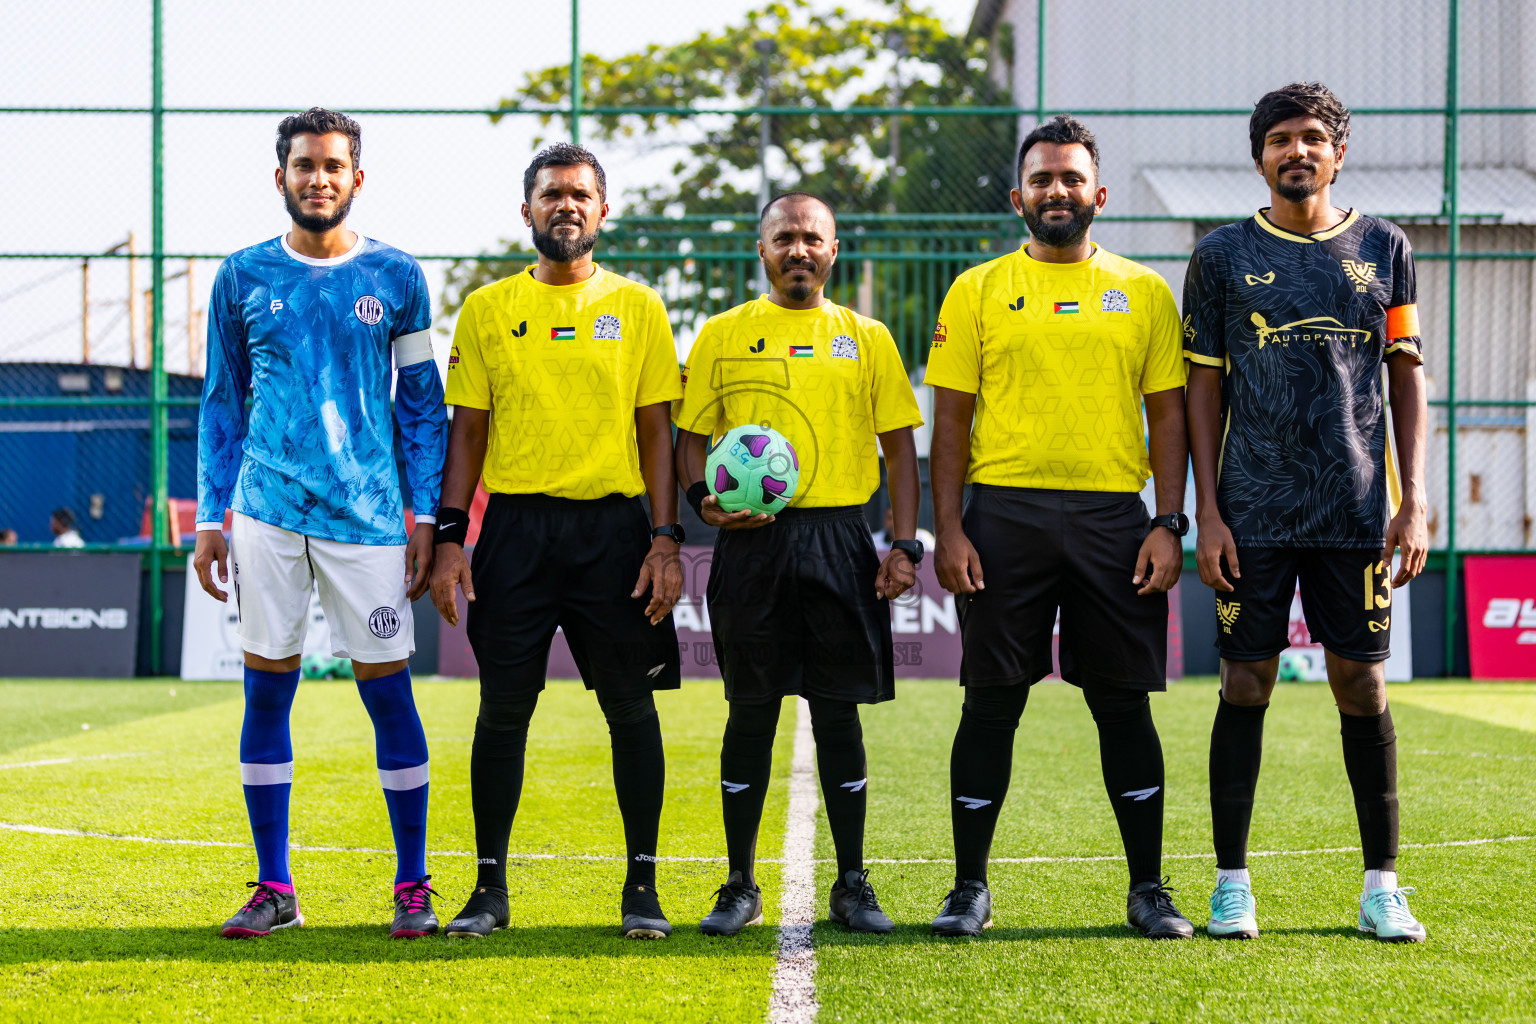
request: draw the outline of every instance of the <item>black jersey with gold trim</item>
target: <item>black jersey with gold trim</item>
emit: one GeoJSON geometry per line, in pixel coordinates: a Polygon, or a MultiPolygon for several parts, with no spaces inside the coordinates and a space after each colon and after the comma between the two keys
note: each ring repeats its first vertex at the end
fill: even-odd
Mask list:
{"type": "Polygon", "coordinates": [[[1223,367],[1224,432],[1218,474],[1218,509],[1238,544],[1259,547],[1356,547],[1382,545],[1387,521],[1398,498],[1396,467],[1390,455],[1381,368],[1386,355],[1402,352],[1421,360],[1413,256],[1405,235],[1396,225],[1352,211],[1332,229],[1308,236],[1280,229],[1260,210],[1253,218],[1221,227],[1200,240],[1190,261],[1184,288],[1185,355],[1193,364],[1223,367]]]}

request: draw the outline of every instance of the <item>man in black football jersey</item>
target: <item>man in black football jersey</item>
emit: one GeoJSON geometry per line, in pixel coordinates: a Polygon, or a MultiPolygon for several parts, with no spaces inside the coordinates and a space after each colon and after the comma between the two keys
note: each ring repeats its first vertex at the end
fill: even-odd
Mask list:
{"type": "Polygon", "coordinates": [[[1288,613],[1298,581],[1309,631],[1325,647],[1329,683],[1340,712],[1344,755],[1360,828],[1365,872],[1358,927],[1384,941],[1422,941],[1425,936],[1397,884],[1398,814],[1395,735],[1384,689],[1393,593],[1422,570],[1427,548],[1424,460],[1427,413],[1411,248],[1398,226],[1331,204],[1330,188],[1344,162],[1350,114],[1335,95],[1319,83],[1294,83],[1260,98],[1250,121],[1252,157],[1271,190],[1271,205],[1250,219],[1221,227],[1196,244],[1184,291],[1185,354],[1191,365],[1186,411],[1197,495],[1197,561],[1201,579],[1216,590],[1222,686],[1210,752],[1210,785],[1218,875],[1208,932],[1214,937],[1255,938],[1258,931],[1245,854],[1261,752],[1263,721],[1287,639],[1288,613]],[[1394,463],[1383,402],[1382,365],[1387,367],[1394,463]],[[1390,568],[1395,548],[1403,555],[1395,577],[1390,568]]]}

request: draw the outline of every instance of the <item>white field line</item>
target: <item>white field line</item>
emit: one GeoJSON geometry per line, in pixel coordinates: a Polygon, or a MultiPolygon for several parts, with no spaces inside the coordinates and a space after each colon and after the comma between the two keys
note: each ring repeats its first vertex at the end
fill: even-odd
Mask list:
{"type": "Polygon", "coordinates": [[[1428,750],[1420,750],[1412,753],[1423,756],[1435,756],[1481,758],[1521,761],[1536,761],[1536,756],[1513,755],[1478,752],[1459,752],[1428,750]]]}
{"type": "MultiPolygon", "coordinates": [[[[21,823],[0,822],[0,830],[74,838],[94,838],[150,844],[239,849],[252,849],[252,843],[139,836],[127,834],[59,828],[21,823]]],[[[1050,864],[1124,861],[1124,855],[1087,855],[1079,856],[992,857],[990,864],[1050,864]]],[[[1402,843],[1399,849],[1438,849],[1536,841],[1536,836],[1515,835],[1426,843],[1402,843]]],[[[536,853],[508,853],[508,861],[625,861],[623,855],[536,853]]],[[[1249,857],[1275,857],[1337,854],[1361,852],[1359,846],[1289,850],[1249,851],[1249,857]]],[[[306,852],[393,854],[392,848],[303,845],[295,844],[290,849],[306,852]]],[[[953,864],[953,858],[868,858],[867,863],[892,865],[953,864]]],[[[724,857],[661,856],[658,861],[684,863],[722,863],[728,860],[724,857]]],[[[1214,852],[1195,853],[1164,853],[1164,860],[1214,859],[1214,852]]],[[[451,857],[474,857],[473,851],[435,850],[427,852],[430,856],[451,857]]],[[[759,863],[784,864],[784,858],[758,858],[759,863]]],[[[822,859],[813,863],[835,863],[833,859],[822,859]]]]}
{"type": "Polygon", "coordinates": [[[24,768],[64,764],[80,762],[147,756],[143,753],[117,753],[87,756],[51,758],[31,761],[0,764],[0,770],[24,768]]]}
{"type": "Polygon", "coordinates": [[[815,955],[811,940],[811,929],[816,917],[816,892],[814,878],[815,826],[818,797],[813,734],[808,703],[802,698],[797,701],[797,715],[790,780],[790,794],[783,850],[781,913],[776,963],[768,1013],[769,1024],[812,1024],[819,1010],[815,984],[815,955]]]}

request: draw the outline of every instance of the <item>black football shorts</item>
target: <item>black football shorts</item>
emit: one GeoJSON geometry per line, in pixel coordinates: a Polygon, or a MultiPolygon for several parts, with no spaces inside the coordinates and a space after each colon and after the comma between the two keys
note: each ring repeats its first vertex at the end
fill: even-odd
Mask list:
{"type": "Polygon", "coordinates": [[[981,561],[985,589],[957,598],[964,645],[960,681],[967,686],[1033,684],[1052,672],[1052,629],[1060,612],[1060,666],[1063,679],[1075,684],[1094,683],[1123,689],[1154,691],[1166,690],[1168,594],[1138,595],[1132,580],[1141,546],[1150,529],[1150,517],[1139,494],[1040,489],[974,484],[961,523],[981,561]]]}
{"type": "Polygon", "coordinates": [[[1238,547],[1240,578],[1234,578],[1226,561],[1222,561],[1223,574],[1234,587],[1234,593],[1216,592],[1217,646],[1224,659],[1235,661],[1266,661],[1290,646],[1290,612],[1299,580],[1302,608],[1310,637],[1338,657],[1361,662],[1379,662],[1389,657],[1392,595],[1390,566],[1381,561],[1381,548],[1292,548],[1238,547]]]}
{"type": "Polygon", "coordinates": [[[680,655],[672,616],[653,626],[644,612],[652,593],[630,597],[650,545],[650,525],[640,499],[614,495],[586,501],[534,494],[492,494],[470,562],[477,599],[468,605],[467,634],[480,670],[482,688],[510,699],[544,689],[550,646],[557,627],[562,628],[586,688],[619,696],[680,687],[680,655]]]}
{"type": "Polygon", "coordinates": [[[776,514],[774,522],[760,528],[718,531],[706,590],[715,650],[729,702],[764,703],[794,694],[861,703],[877,703],[894,698],[894,669],[889,602],[876,596],[875,585],[880,562],[861,507],[791,508],[776,514]]]}

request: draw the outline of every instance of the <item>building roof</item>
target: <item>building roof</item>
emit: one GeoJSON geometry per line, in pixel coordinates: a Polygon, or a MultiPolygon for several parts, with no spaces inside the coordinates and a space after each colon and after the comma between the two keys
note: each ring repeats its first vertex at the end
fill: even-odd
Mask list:
{"type": "MultiPolygon", "coordinates": [[[[1260,175],[1253,168],[1145,167],[1140,173],[1168,214],[1193,220],[1230,220],[1244,218],[1268,203],[1268,192],[1260,175]]],[[[1335,206],[1349,207],[1394,220],[1435,220],[1443,217],[1444,182],[1441,168],[1346,168],[1333,188],[1335,206]]],[[[1502,224],[1536,224],[1536,175],[1520,168],[1501,167],[1464,167],[1459,174],[1459,212],[1463,218],[1487,219],[1502,224]]]]}

